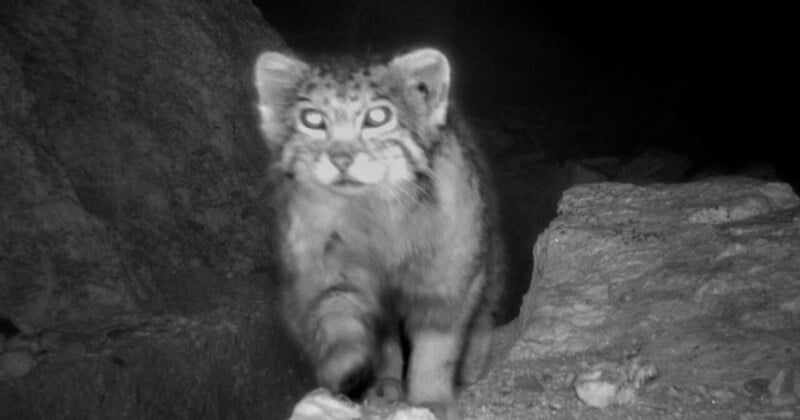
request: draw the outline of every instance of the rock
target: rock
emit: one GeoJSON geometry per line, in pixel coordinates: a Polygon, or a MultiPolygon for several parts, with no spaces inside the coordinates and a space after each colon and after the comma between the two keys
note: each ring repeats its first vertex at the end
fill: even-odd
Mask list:
{"type": "Polygon", "coordinates": [[[289,420],[347,420],[361,418],[361,412],[358,406],[348,401],[333,397],[327,389],[318,389],[313,391],[300,400],[294,408],[289,420]]]}
{"type": "MultiPolygon", "coordinates": [[[[593,348],[636,331],[644,331],[725,315],[731,326],[749,322],[747,316],[772,308],[770,313],[779,314],[783,303],[795,300],[800,293],[792,273],[800,268],[800,262],[792,258],[800,250],[797,206],[800,202],[788,185],[758,182],[742,178],[723,178],[716,180],[677,185],[659,185],[640,187],[627,184],[593,184],[576,187],[566,192],[560,204],[559,216],[539,238],[536,247],[536,276],[522,312],[531,327],[511,355],[512,359],[567,351],[574,352],[593,348]],[[639,315],[627,319],[626,313],[639,315]]],[[[682,342],[692,342],[692,333],[685,331],[682,342]]],[[[789,328],[797,326],[788,320],[778,328],[789,328]]],[[[645,351],[661,352],[657,347],[646,346],[645,351]]],[[[795,343],[780,339],[784,343],[791,349],[795,343]]]]}
{"type": "Polygon", "coordinates": [[[734,393],[728,390],[720,389],[709,391],[708,395],[712,400],[713,403],[720,403],[722,404],[731,402],[736,396],[734,393]]]}
{"type": "Polygon", "coordinates": [[[229,289],[222,284],[186,280],[190,260],[201,258],[217,273],[249,274],[255,266],[268,266],[264,238],[268,236],[268,223],[260,219],[266,155],[258,136],[253,109],[251,67],[260,50],[285,47],[280,37],[266,24],[252,2],[236,0],[224,3],[206,0],[101,4],[77,0],[32,2],[4,0],[0,23],[0,95],[6,99],[0,109],[0,233],[4,248],[0,282],[2,315],[34,332],[68,323],[82,323],[94,328],[115,317],[179,310],[202,310],[229,289]]]}
{"type": "Polygon", "coordinates": [[[18,378],[27,374],[37,363],[31,354],[25,351],[10,351],[0,355],[0,377],[7,376],[5,377],[18,378]]]}
{"type": "Polygon", "coordinates": [[[427,408],[410,407],[408,408],[404,408],[397,411],[390,415],[386,420],[437,420],[433,413],[427,408]]]}
{"type": "Polygon", "coordinates": [[[395,404],[390,407],[375,408],[366,404],[362,406],[351,402],[346,399],[332,396],[330,392],[322,387],[309,393],[296,404],[289,420],[350,420],[354,419],[375,420],[436,420],[434,414],[427,408],[409,406],[405,404],[395,404]]]}
{"type": "Polygon", "coordinates": [[[798,368],[794,368],[791,373],[792,374],[788,377],[792,379],[793,392],[799,399],[800,397],[800,372],[798,368]]]}
{"type": "Polygon", "coordinates": [[[64,362],[67,362],[73,360],[78,360],[86,355],[86,347],[82,342],[74,341],[67,344],[62,351],[57,354],[57,360],[64,362]]]}
{"type": "Polygon", "coordinates": [[[603,408],[612,404],[629,405],[635,401],[636,393],[645,383],[653,379],[658,375],[658,371],[651,363],[642,362],[638,357],[622,365],[607,362],[596,365],[576,378],[573,385],[579,398],[589,406],[603,408]]]}
{"type": "Polygon", "coordinates": [[[775,396],[783,394],[792,394],[793,388],[792,380],[787,381],[787,373],[784,368],[777,373],[769,383],[767,388],[770,395],[775,396]]]}
{"type": "Polygon", "coordinates": [[[501,393],[512,378],[538,375],[545,370],[566,378],[571,371],[577,376],[571,388],[585,404],[610,410],[607,418],[668,418],[658,407],[693,407],[712,418],[735,418],[739,413],[763,410],[788,401],[789,366],[795,366],[800,344],[796,337],[800,322],[796,309],[800,292],[800,200],[789,185],[737,177],[723,177],[682,184],[654,184],[646,186],[612,183],[578,185],[566,191],[559,204],[558,216],[539,237],[534,248],[535,266],[532,281],[518,318],[502,330],[508,334],[518,331],[521,337],[511,348],[507,357],[485,380],[466,392],[462,403],[467,413],[488,418],[523,418],[525,412],[506,407],[529,407],[529,417],[550,415],[542,409],[550,401],[562,401],[566,396],[553,386],[535,394],[519,387],[501,393]],[[648,360],[635,368],[607,360],[648,360]],[[649,367],[658,367],[658,380],[651,386],[640,387],[656,372],[649,367]],[[502,408],[487,401],[503,400],[502,408]],[[758,398],[740,398],[742,391],[758,398]],[[785,376],[775,374],[785,368],[785,376]],[[758,401],[773,401],[761,406],[758,401]]]}
{"type": "Polygon", "coordinates": [[[35,353],[39,351],[39,344],[35,341],[25,338],[21,336],[16,336],[11,338],[10,338],[5,341],[5,347],[6,351],[14,351],[16,350],[27,351],[31,353],[35,353]]]}
{"type": "MultiPolygon", "coordinates": [[[[7,318],[3,316],[0,316],[0,343],[2,343],[7,339],[17,335],[21,332],[20,328],[7,318]]],[[[0,270],[0,284],[3,284],[5,275],[0,270]]]]}
{"type": "Polygon", "coordinates": [[[17,378],[0,381],[0,418],[105,418],[203,418],[209,413],[226,418],[262,418],[265,412],[285,419],[296,398],[308,391],[305,366],[275,323],[269,275],[252,273],[270,266],[270,216],[262,201],[268,189],[265,173],[266,151],[258,134],[253,102],[252,65],[260,51],[287,47],[249,0],[147,0],[136,2],[103,2],[76,0],[4,0],[0,13],[0,234],[0,336],[3,340],[3,375],[17,378]]]}
{"type": "Polygon", "coordinates": [[[792,405],[797,402],[797,398],[793,395],[788,395],[782,394],[780,395],[776,395],[771,397],[770,401],[773,406],[781,406],[792,405]]]}
{"type": "Polygon", "coordinates": [[[537,377],[533,375],[522,375],[514,378],[514,383],[515,387],[519,388],[524,389],[531,392],[540,392],[544,391],[544,387],[537,377]]]}
{"type": "Polygon", "coordinates": [[[608,176],[601,172],[594,169],[590,166],[583,164],[583,161],[578,162],[568,161],[563,165],[562,170],[570,174],[569,177],[572,179],[573,185],[588,183],[592,183],[608,181],[608,176]]]}
{"type": "Polygon", "coordinates": [[[763,378],[754,378],[748,380],[744,382],[743,386],[744,390],[752,396],[759,398],[763,398],[769,395],[769,390],[770,380],[763,378]]]}
{"type": "Polygon", "coordinates": [[[623,182],[649,183],[656,182],[673,182],[682,180],[693,164],[686,156],[663,150],[651,149],[637,156],[620,166],[612,178],[612,179],[623,182]]]}
{"type": "Polygon", "coordinates": [[[794,404],[798,399],[794,392],[796,387],[794,374],[793,370],[781,369],[773,378],[769,383],[767,387],[772,405],[779,406],[794,404]]]}
{"type": "Polygon", "coordinates": [[[575,388],[577,395],[583,402],[592,407],[603,408],[615,402],[618,396],[619,389],[615,384],[599,380],[599,374],[597,377],[591,376],[582,378],[576,383],[575,388]]]}

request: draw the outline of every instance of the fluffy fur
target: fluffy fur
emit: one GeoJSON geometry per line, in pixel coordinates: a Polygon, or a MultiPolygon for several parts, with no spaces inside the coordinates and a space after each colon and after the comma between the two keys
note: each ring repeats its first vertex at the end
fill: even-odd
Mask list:
{"type": "Polygon", "coordinates": [[[261,54],[254,68],[262,130],[279,177],[275,200],[279,212],[281,260],[285,279],[282,290],[285,322],[314,364],[320,385],[355,397],[365,391],[389,394],[402,391],[412,403],[427,404],[447,418],[457,418],[455,402],[457,385],[474,381],[483,371],[491,341],[492,315],[503,269],[494,201],[486,167],[468,131],[449,108],[450,65],[444,54],[432,49],[421,49],[395,58],[387,63],[363,63],[342,59],[334,62],[310,63],[274,51],[261,54]]]}

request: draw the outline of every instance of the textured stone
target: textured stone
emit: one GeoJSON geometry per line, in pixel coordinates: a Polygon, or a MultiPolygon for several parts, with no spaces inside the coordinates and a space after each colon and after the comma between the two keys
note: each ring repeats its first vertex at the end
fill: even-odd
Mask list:
{"type": "MultiPolygon", "coordinates": [[[[595,184],[570,190],[561,201],[560,216],[539,239],[535,253],[537,267],[525,312],[531,326],[521,344],[512,353],[511,359],[560,352],[576,352],[603,345],[610,339],[621,337],[638,329],[653,329],[664,323],[682,322],[714,316],[727,316],[732,323],[754,325],[753,317],[766,313],[781,319],[782,310],[800,294],[794,270],[800,269],[796,239],[799,231],[796,207],[800,202],[787,185],[736,179],[719,179],[688,184],[641,187],[625,184],[595,184]],[[750,218],[748,222],[730,223],[750,218]]],[[[797,328],[800,321],[786,318],[787,325],[771,325],[769,320],[762,322],[762,329],[797,328]]]]}
{"type": "Polygon", "coordinates": [[[608,391],[598,405],[607,406],[600,418],[731,418],[742,412],[770,414],[774,404],[784,407],[792,401],[787,367],[797,366],[800,347],[800,320],[796,310],[800,287],[800,200],[788,185],[743,178],[717,178],[689,183],[640,186],[616,183],[585,184],[570,189],[562,196],[557,217],[540,236],[534,249],[535,265],[531,287],[525,298],[520,317],[503,330],[509,335],[519,331],[521,338],[485,380],[466,390],[461,400],[468,417],[516,419],[546,416],[572,418],[582,412],[574,395],[562,391],[577,374],[576,386],[608,391]],[[639,357],[660,374],[644,388],[629,387],[632,405],[612,405],[626,385],[621,376],[608,375],[613,369],[600,370],[599,378],[592,380],[592,366],[624,366],[639,357]],[[559,378],[535,395],[507,384],[516,376],[559,378]],[[779,388],[781,397],[764,406],[757,401],[768,401],[779,388]]]}
{"type": "Polygon", "coordinates": [[[36,361],[29,352],[22,351],[8,351],[0,355],[0,378],[5,377],[17,378],[25,375],[36,365],[36,361]]]}
{"type": "Polygon", "coordinates": [[[262,272],[270,267],[270,217],[262,202],[266,192],[266,150],[257,134],[251,66],[260,51],[286,47],[249,0],[148,0],[132,2],[85,0],[7,1],[0,8],[0,177],[0,371],[0,419],[111,418],[287,418],[292,402],[310,386],[296,351],[276,323],[270,279],[262,272]]]}
{"type": "Polygon", "coordinates": [[[635,401],[637,393],[645,383],[657,377],[658,371],[652,364],[644,362],[637,357],[621,365],[610,363],[601,363],[592,367],[579,375],[573,383],[577,396],[586,404],[593,407],[603,408],[612,404],[631,404],[635,401]]]}
{"type": "Polygon", "coordinates": [[[247,275],[257,267],[268,267],[267,229],[258,206],[264,190],[264,151],[258,137],[253,113],[250,68],[260,49],[283,47],[281,39],[266,25],[252,3],[244,1],[99,2],[81,0],[28,2],[4,1],[0,24],[0,93],[3,97],[0,124],[0,249],[4,258],[0,270],[0,314],[36,331],[69,321],[99,325],[116,316],[170,310],[184,303],[186,268],[195,260],[219,275],[247,275]]]}

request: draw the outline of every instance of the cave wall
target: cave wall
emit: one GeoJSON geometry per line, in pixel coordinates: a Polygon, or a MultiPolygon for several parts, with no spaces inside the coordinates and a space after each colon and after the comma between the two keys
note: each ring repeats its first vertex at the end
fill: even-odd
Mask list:
{"type": "Polygon", "coordinates": [[[303,366],[277,323],[269,269],[270,212],[264,205],[267,153],[257,132],[251,66],[260,51],[287,47],[251,2],[244,0],[146,0],[142,1],[58,0],[33,2],[9,0],[0,12],[0,201],[0,325],[22,331],[12,337],[7,328],[0,330],[0,418],[282,418],[295,394],[305,387],[303,366]]]}
{"type": "Polygon", "coordinates": [[[187,290],[186,267],[205,268],[227,276],[244,275],[268,265],[263,211],[256,205],[264,190],[265,153],[255,128],[250,76],[252,62],[260,50],[283,47],[283,41],[262,19],[257,10],[246,1],[171,1],[115,2],[77,1],[5,2],[0,21],[0,88],[3,99],[0,144],[2,203],[0,207],[0,239],[3,258],[0,267],[0,314],[33,330],[74,321],[99,321],[117,313],[159,312],[192,304],[181,297],[187,290]]]}

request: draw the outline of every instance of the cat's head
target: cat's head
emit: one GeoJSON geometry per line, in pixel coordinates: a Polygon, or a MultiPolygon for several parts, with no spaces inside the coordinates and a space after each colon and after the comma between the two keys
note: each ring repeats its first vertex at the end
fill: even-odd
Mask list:
{"type": "Polygon", "coordinates": [[[439,50],[421,49],[397,57],[386,63],[362,65],[350,60],[326,62],[308,62],[277,52],[265,52],[259,57],[255,66],[255,84],[258,94],[258,106],[262,132],[271,151],[278,154],[280,168],[299,182],[312,183],[335,192],[355,194],[377,187],[400,187],[414,182],[419,175],[430,172],[430,152],[434,145],[439,128],[446,123],[450,80],[450,67],[447,59],[439,50]]]}

